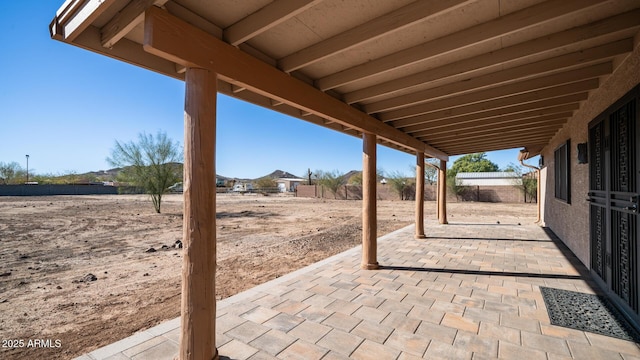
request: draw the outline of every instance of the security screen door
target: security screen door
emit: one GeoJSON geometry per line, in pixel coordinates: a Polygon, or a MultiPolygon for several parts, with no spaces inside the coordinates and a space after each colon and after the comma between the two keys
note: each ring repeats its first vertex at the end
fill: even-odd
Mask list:
{"type": "Polygon", "coordinates": [[[640,184],[640,140],[639,111],[640,87],[636,87],[589,124],[589,183],[591,258],[591,269],[596,279],[616,303],[636,325],[640,324],[640,277],[638,261],[640,257],[639,235],[638,231],[640,223],[639,206],[640,184]]]}

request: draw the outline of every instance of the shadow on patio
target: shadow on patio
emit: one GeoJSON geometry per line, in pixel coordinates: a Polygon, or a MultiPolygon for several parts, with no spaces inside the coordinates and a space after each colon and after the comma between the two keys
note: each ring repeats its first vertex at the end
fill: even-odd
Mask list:
{"type": "MultiPolygon", "coordinates": [[[[218,303],[216,340],[221,359],[411,359],[418,358],[441,359],[572,359],[639,359],[640,351],[636,343],[602,335],[551,325],[540,286],[594,294],[596,290],[585,269],[576,258],[551,232],[534,225],[497,226],[485,224],[442,225],[427,221],[426,228],[427,239],[413,239],[413,225],[378,239],[378,259],[383,269],[370,271],[360,269],[361,248],[355,248],[222,301],[218,303]]],[[[83,356],[77,359],[173,359],[178,352],[179,318],[168,322],[83,356]]]]}

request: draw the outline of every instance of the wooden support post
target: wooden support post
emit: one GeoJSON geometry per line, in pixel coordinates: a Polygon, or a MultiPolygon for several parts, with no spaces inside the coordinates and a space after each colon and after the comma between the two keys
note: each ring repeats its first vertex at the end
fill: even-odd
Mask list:
{"type": "Polygon", "coordinates": [[[440,196],[439,192],[440,190],[440,186],[441,178],[439,174],[439,168],[435,168],[437,169],[436,186],[436,211],[436,218],[440,219],[439,218],[440,202],[440,196]]]}
{"type": "Polygon", "coordinates": [[[183,249],[181,331],[179,356],[181,360],[219,359],[215,344],[215,327],[216,309],[215,286],[216,254],[216,228],[215,221],[216,215],[215,150],[217,75],[205,69],[187,68],[185,98],[184,180],[183,182],[184,194],[183,249]]]}
{"type": "Polygon", "coordinates": [[[417,152],[416,157],[416,186],[415,223],[415,239],[425,238],[424,225],[424,199],[425,177],[425,156],[423,152],[417,152]]]}
{"type": "Polygon", "coordinates": [[[440,224],[447,224],[446,201],[446,161],[440,160],[440,167],[438,171],[438,219],[440,224]]]}
{"type": "Polygon", "coordinates": [[[376,173],[376,135],[371,133],[363,133],[363,172],[362,176],[363,194],[363,205],[362,238],[362,261],[361,268],[369,270],[380,268],[377,261],[377,219],[376,188],[377,184],[376,173]]]}

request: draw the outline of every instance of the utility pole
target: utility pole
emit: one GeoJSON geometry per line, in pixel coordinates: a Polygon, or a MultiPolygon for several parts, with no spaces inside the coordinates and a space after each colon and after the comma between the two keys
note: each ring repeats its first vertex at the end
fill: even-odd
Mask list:
{"type": "Polygon", "coordinates": [[[27,153],[26,158],[26,181],[28,184],[29,180],[29,156],[27,153]]]}

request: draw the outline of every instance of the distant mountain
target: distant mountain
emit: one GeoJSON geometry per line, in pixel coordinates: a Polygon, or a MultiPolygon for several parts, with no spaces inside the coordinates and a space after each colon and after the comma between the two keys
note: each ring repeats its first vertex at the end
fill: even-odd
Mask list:
{"type": "MultiPolygon", "coordinates": [[[[79,178],[86,179],[91,179],[91,181],[112,181],[116,181],[118,174],[123,171],[127,167],[123,168],[114,168],[106,170],[93,171],[81,174],[74,175],[79,178]]],[[[269,177],[274,179],[285,178],[303,178],[285,171],[281,170],[276,170],[271,173],[262,177],[269,177]]],[[[230,177],[224,176],[217,174],[216,177],[223,180],[227,181],[231,180],[251,182],[258,179],[242,179],[235,177],[230,177]]],[[[175,163],[176,167],[177,166],[183,165],[179,163],[175,163]]]]}
{"type": "Polygon", "coordinates": [[[361,177],[362,171],[356,170],[352,170],[348,172],[343,176],[345,182],[349,182],[352,177],[356,176],[356,175],[361,177]]]}
{"type": "MultiPolygon", "coordinates": [[[[106,170],[93,171],[81,174],[77,174],[77,177],[83,178],[94,179],[98,181],[116,181],[118,175],[123,171],[130,167],[121,167],[123,168],[117,167],[119,168],[114,168],[106,170]]],[[[182,163],[171,163],[175,167],[182,166],[182,163]]]]}
{"type": "Polygon", "coordinates": [[[83,174],[78,175],[82,177],[93,178],[97,179],[101,181],[115,181],[115,180],[117,176],[123,169],[124,168],[113,168],[113,169],[88,172],[83,174]]]}
{"type": "Polygon", "coordinates": [[[279,170],[275,170],[275,171],[267,175],[266,175],[262,177],[267,177],[275,179],[284,178],[302,178],[285,171],[279,170]]]}

